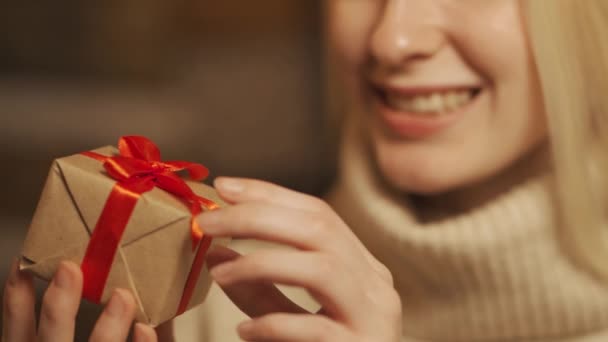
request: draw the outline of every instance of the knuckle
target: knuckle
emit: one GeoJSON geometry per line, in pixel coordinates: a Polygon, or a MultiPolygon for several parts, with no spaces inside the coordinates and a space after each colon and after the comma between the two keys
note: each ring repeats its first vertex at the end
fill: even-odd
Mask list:
{"type": "Polygon", "coordinates": [[[328,203],[320,198],[308,195],[308,199],[311,207],[314,210],[318,212],[327,212],[332,210],[328,203]]]}
{"type": "Polygon", "coordinates": [[[41,319],[46,321],[52,324],[60,322],[67,320],[64,313],[57,305],[53,305],[47,301],[43,301],[43,304],[40,311],[41,319]]]}
{"type": "Polygon", "coordinates": [[[265,261],[266,259],[264,255],[257,254],[253,254],[253,255],[242,257],[240,261],[235,262],[234,266],[238,268],[240,272],[241,271],[250,271],[254,272],[266,268],[265,266],[269,263],[265,261]]]}
{"type": "Polygon", "coordinates": [[[391,291],[387,291],[385,302],[385,309],[389,317],[396,317],[401,318],[402,312],[402,307],[401,298],[395,290],[391,289],[391,291]]]}
{"type": "Polygon", "coordinates": [[[3,306],[3,315],[7,318],[14,318],[19,316],[20,309],[21,307],[19,297],[15,294],[11,293],[14,291],[7,289],[4,291],[3,306]]]}
{"type": "Polygon", "coordinates": [[[7,283],[3,293],[2,308],[4,317],[11,319],[21,319],[34,310],[35,298],[33,287],[29,284],[23,287],[18,287],[7,283]]]}
{"type": "Polygon", "coordinates": [[[314,238],[321,238],[327,234],[330,230],[330,224],[324,215],[319,214],[311,215],[310,219],[308,233],[314,238]]]}
{"type": "Polygon", "coordinates": [[[56,291],[47,290],[43,298],[41,310],[40,309],[41,318],[51,323],[62,322],[75,319],[76,312],[70,308],[66,300],[59,295],[56,291]]]}
{"type": "Polygon", "coordinates": [[[360,298],[365,298],[369,306],[376,308],[381,312],[383,316],[393,318],[401,317],[402,309],[401,298],[397,292],[392,286],[388,286],[382,279],[377,278],[374,280],[370,280],[362,290],[363,294],[360,298]]]}
{"type": "Polygon", "coordinates": [[[332,275],[336,275],[338,270],[337,263],[336,259],[329,256],[321,256],[317,262],[317,266],[314,268],[315,272],[314,277],[319,282],[326,282],[332,275]]]}
{"type": "Polygon", "coordinates": [[[331,322],[326,319],[319,319],[317,325],[317,329],[313,332],[311,337],[312,341],[317,342],[324,342],[335,341],[337,335],[336,328],[331,322]]]}
{"type": "Polygon", "coordinates": [[[12,287],[7,283],[4,288],[3,293],[3,310],[6,312],[9,307],[14,305],[14,300],[17,295],[12,287]]]}
{"type": "Polygon", "coordinates": [[[225,223],[228,228],[232,231],[237,234],[246,232],[247,228],[252,226],[251,222],[246,217],[250,216],[247,212],[247,207],[230,207],[227,209],[234,209],[232,210],[226,210],[223,214],[225,219],[225,223]]]}
{"type": "Polygon", "coordinates": [[[376,261],[377,267],[377,271],[381,278],[385,281],[392,286],[394,285],[394,278],[389,268],[382,263],[378,261],[376,261]]]}

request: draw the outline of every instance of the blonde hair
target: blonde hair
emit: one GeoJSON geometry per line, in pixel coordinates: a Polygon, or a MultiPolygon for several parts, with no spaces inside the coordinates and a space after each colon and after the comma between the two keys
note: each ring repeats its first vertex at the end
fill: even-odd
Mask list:
{"type": "Polygon", "coordinates": [[[557,195],[556,205],[559,221],[559,236],[575,262],[586,266],[596,274],[608,280],[608,228],[605,217],[608,177],[608,0],[528,0],[522,2],[531,44],[542,88],[544,103],[548,119],[550,139],[552,147],[557,195]]]}

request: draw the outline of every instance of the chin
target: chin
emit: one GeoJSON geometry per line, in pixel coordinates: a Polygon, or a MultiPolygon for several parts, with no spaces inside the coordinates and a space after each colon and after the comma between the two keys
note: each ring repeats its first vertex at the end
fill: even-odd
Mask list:
{"type": "Polygon", "coordinates": [[[391,167],[391,165],[385,165],[379,164],[379,171],[389,186],[403,193],[415,194],[429,196],[442,194],[463,186],[466,186],[465,182],[458,182],[448,175],[440,175],[436,174],[435,170],[429,170],[429,172],[420,168],[415,169],[398,167],[391,167]]]}
{"type": "Polygon", "coordinates": [[[480,167],[472,160],[467,163],[452,157],[443,155],[437,156],[431,153],[427,155],[416,155],[416,153],[405,154],[385,153],[376,150],[376,162],[378,171],[387,184],[399,192],[429,196],[443,194],[475,184],[494,171],[480,167]],[[400,154],[401,158],[395,156],[400,154]]]}

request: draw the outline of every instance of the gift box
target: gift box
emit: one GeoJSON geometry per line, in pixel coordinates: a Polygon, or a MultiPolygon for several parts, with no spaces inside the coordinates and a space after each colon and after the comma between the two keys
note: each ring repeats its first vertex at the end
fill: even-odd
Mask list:
{"type": "Polygon", "coordinates": [[[122,137],[118,148],[107,147],[54,160],[26,238],[22,252],[21,269],[47,280],[52,278],[59,263],[65,260],[71,260],[81,265],[84,278],[83,298],[103,304],[108,301],[114,288],[123,288],[131,290],[139,307],[137,321],[158,325],[201,303],[204,299],[211,285],[211,279],[204,265],[205,252],[215,244],[228,244],[227,239],[212,239],[204,234],[204,227],[199,227],[193,217],[205,210],[213,210],[225,205],[213,188],[200,182],[209,173],[202,165],[185,162],[161,162],[159,149],[150,141],[142,137],[122,137]],[[185,181],[176,174],[181,171],[188,172],[193,181],[185,181]]]}

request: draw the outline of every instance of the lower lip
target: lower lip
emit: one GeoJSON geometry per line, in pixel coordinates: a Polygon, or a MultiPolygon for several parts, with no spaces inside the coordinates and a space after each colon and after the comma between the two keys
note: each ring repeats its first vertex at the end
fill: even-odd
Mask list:
{"type": "Polygon", "coordinates": [[[473,100],[465,105],[451,112],[439,115],[425,116],[415,113],[400,111],[389,106],[381,99],[376,96],[374,101],[379,109],[379,116],[385,126],[400,137],[411,139],[421,139],[428,138],[434,135],[438,134],[452,126],[462,118],[466,112],[481,94],[478,94],[473,100]]]}

